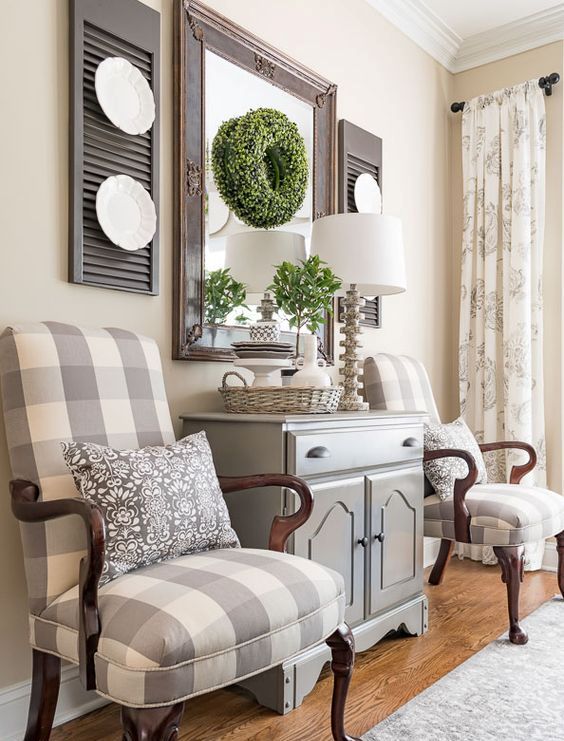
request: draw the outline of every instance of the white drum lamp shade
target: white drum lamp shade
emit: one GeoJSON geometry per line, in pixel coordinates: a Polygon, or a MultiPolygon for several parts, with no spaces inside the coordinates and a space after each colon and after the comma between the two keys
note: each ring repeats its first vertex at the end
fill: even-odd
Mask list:
{"type": "Polygon", "coordinates": [[[228,235],[226,244],[225,267],[228,267],[233,278],[246,284],[248,294],[262,294],[272,282],[277,265],[285,261],[295,263],[306,258],[305,240],[302,234],[285,231],[262,231],[257,230],[228,235]]]}
{"type": "Polygon", "coordinates": [[[398,293],[406,290],[406,276],[401,222],[399,218],[383,214],[361,213],[349,213],[332,215],[313,221],[311,251],[327,263],[343,282],[343,294],[348,284],[354,284],[361,295],[370,297],[398,293]]]}

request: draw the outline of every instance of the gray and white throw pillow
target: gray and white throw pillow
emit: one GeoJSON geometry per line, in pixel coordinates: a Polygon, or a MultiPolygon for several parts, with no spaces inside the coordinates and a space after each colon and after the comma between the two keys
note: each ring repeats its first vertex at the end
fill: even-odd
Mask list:
{"type": "MultiPolygon", "coordinates": [[[[424,451],[437,450],[447,448],[456,448],[468,451],[474,458],[478,471],[476,483],[487,483],[487,474],[483,455],[475,438],[468,426],[461,417],[452,422],[445,424],[434,423],[424,424],[424,451]]],[[[467,477],[468,471],[468,464],[460,458],[450,457],[425,462],[424,467],[425,474],[439,497],[443,500],[453,495],[455,479],[467,477]]]]}
{"type": "Polygon", "coordinates": [[[99,506],[103,514],[106,527],[105,561],[100,585],[136,568],[191,553],[220,548],[239,547],[239,541],[233,529],[215,470],[211,451],[205,433],[199,432],[170,445],[132,450],[118,450],[92,443],[61,442],[65,461],[83,498],[99,506]]]}

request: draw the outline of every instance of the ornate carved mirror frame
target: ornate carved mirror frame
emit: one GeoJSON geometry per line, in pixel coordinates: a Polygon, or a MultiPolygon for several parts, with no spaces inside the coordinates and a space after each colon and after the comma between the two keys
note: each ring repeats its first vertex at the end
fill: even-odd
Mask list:
{"type": "MultiPolygon", "coordinates": [[[[204,126],[205,96],[205,54],[206,48],[255,75],[260,76],[312,106],[314,140],[313,173],[313,219],[334,212],[334,176],[336,87],[196,0],[177,0],[175,11],[175,51],[174,72],[175,129],[174,258],[173,359],[226,361],[235,359],[229,344],[236,338],[242,339],[233,328],[220,326],[212,328],[204,326],[204,286],[205,130],[204,126]]],[[[333,322],[329,316],[324,329],[323,343],[325,352],[331,357],[333,349],[333,322]]]]}

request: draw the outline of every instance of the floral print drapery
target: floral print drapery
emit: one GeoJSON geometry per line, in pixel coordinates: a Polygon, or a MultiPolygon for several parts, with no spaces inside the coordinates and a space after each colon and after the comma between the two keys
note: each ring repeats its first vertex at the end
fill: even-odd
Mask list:
{"type": "MultiPolygon", "coordinates": [[[[480,441],[515,439],[531,442],[539,452],[539,464],[527,483],[545,485],[545,439],[542,342],[542,269],[545,195],[545,155],[546,127],[544,96],[535,79],[519,85],[476,98],[466,103],[463,113],[462,130],[464,211],[462,254],[459,371],[461,413],[480,441]]],[[[488,471],[490,481],[507,481],[507,467],[523,460],[522,453],[512,452],[506,454],[489,454],[488,471]]],[[[492,548],[459,547],[463,554],[495,563],[492,548]]],[[[540,544],[529,548],[526,556],[528,568],[540,568],[543,548],[540,544]]]]}

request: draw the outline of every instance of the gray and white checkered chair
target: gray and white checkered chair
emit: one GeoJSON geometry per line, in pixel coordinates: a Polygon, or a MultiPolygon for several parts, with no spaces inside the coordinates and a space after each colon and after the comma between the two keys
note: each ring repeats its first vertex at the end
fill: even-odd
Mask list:
{"type": "Polygon", "coordinates": [[[33,682],[26,741],[46,741],[50,736],[59,687],[61,658],[79,665],[84,686],[121,705],[125,740],[175,740],[185,700],[261,672],[324,640],[332,650],[335,681],[332,708],[332,731],[335,741],[345,741],[344,706],[354,660],[354,641],[343,620],[345,599],[342,577],[316,563],[283,553],[289,534],[307,520],[313,504],[310,490],[301,479],[276,474],[219,480],[224,492],[269,485],[288,487],[298,493],[302,507],[292,516],[274,518],[268,550],[228,549],[190,555],[133,571],[97,588],[103,564],[104,524],[100,510],[79,497],[61,454],[61,440],[91,441],[123,449],[165,444],[175,441],[156,342],[120,329],[88,329],[52,322],[9,327],[0,338],[0,369],[5,423],[14,480],[11,485],[13,510],[21,525],[29,598],[31,643],[33,651],[33,682]]]}
{"type": "MultiPolygon", "coordinates": [[[[558,554],[558,584],[564,597],[564,497],[544,488],[520,485],[520,480],[536,466],[536,453],[531,445],[517,440],[481,444],[480,449],[485,452],[507,449],[520,449],[528,453],[528,462],[512,468],[509,484],[491,484],[475,485],[477,470],[474,458],[467,451],[452,449],[425,452],[424,460],[452,457],[463,458],[468,465],[469,473],[465,478],[456,480],[453,496],[441,501],[437,495],[426,496],[424,504],[424,536],[441,538],[440,552],[429,579],[430,584],[440,584],[455,541],[492,546],[501,566],[503,582],[507,584],[509,617],[509,637],[512,643],[522,644],[527,642],[527,636],[519,624],[519,595],[523,574],[525,544],[556,535],[558,554]]],[[[371,409],[402,411],[427,411],[432,422],[441,422],[426,370],[420,362],[407,356],[396,356],[382,353],[366,359],[364,367],[365,394],[371,409]]]]}

